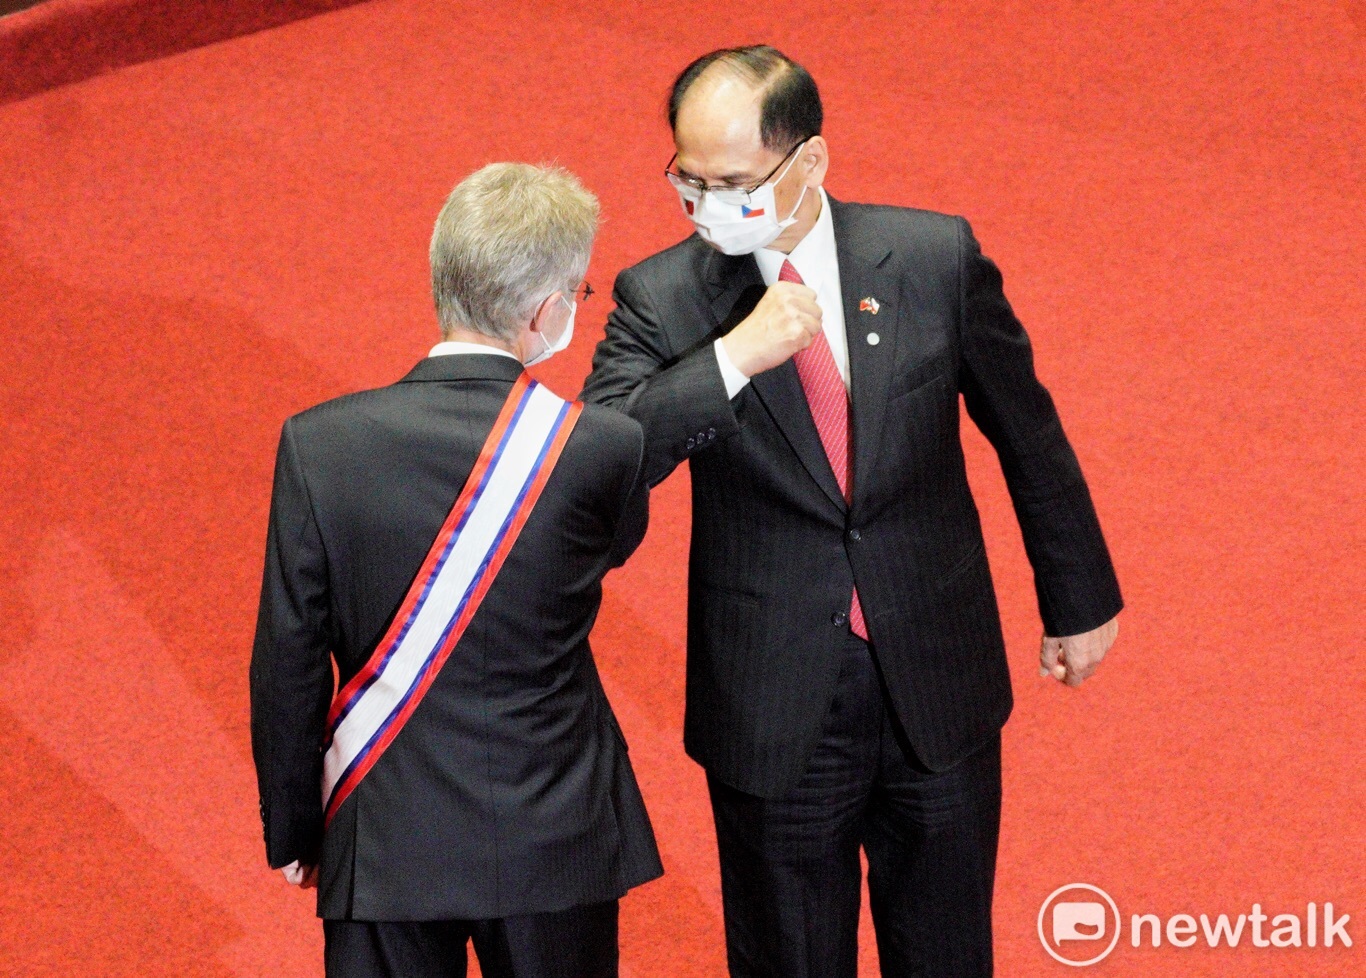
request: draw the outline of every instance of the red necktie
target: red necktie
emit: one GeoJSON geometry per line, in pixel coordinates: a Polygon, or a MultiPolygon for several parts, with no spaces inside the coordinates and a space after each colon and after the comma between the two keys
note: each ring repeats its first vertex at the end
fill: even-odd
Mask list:
{"type": "MultiPolygon", "coordinates": [[[[848,394],[823,329],[807,348],[796,353],[793,359],[821,441],[841,491],[847,502],[852,498],[851,476],[848,452],[849,432],[849,411],[848,394]]],[[[855,589],[849,614],[849,622],[852,632],[867,641],[866,626],[858,595],[855,589]]],[[[778,275],[781,281],[803,284],[802,278],[790,262],[785,260],[778,275]]]]}

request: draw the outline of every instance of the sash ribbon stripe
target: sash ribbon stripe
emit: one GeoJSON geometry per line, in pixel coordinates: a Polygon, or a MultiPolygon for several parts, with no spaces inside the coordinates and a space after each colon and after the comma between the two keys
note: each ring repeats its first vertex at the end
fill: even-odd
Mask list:
{"type": "Polygon", "coordinates": [[[524,373],[513,387],[475,465],[384,636],[366,664],[336,695],[327,719],[322,794],[327,823],[403,728],[466,630],[535,505],[582,410],[582,404],[565,402],[524,373]]]}

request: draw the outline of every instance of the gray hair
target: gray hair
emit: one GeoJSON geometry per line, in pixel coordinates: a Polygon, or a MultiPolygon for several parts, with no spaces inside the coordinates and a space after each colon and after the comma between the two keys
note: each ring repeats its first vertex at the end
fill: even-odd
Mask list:
{"type": "Polygon", "coordinates": [[[507,342],[515,341],[537,304],[554,291],[571,289],[585,274],[598,221],[599,203],[574,175],[560,167],[496,162],[476,171],[454,187],[436,222],[430,246],[433,297],[443,335],[460,326],[507,342]]]}

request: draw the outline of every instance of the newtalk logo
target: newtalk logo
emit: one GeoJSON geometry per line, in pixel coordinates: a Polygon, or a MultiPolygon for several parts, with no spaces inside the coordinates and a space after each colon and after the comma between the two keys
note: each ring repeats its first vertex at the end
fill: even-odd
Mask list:
{"type": "MultiPolygon", "coordinates": [[[[1352,947],[1353,941],[1346,928],[1351,915],[1336,913],[1333,903],[1308,902],[1303,913],[1264,914],[1261,904],[1253,903],[1248,914],[1176,914],[1163,919],[1154,913],[1132,914],[1128,920],[1129,944],[1132,948],[1169,946],[1185,949],[1199,944],[1211,948],[1237,948],[1242,942],[1256,948],[1352,947]]],[[[1080,967],[1098,963],[1115,950],[1121,939],[1122,917],[1114,900],[1102,890],[1089,884],[1077,883],[1057,888],[1042,904],[1038,918],[1038,936],[1046,951],[1061,964],[1080,967]]]]}

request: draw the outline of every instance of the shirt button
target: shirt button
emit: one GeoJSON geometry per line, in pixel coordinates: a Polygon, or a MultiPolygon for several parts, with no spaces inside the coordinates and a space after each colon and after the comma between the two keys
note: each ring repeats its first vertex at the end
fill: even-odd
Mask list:
{"type": "Polygon", "coordinates": [[[832,624],[839,626],[845,625],[848,621],[848,613],[840,611],[833,614],[831,617],[832,624]]]}
{"type": "Polygon", "coordinates": [[[857,541],[861,540],[861,534],[860,529],[854,528],[849,530],[848,535],[850,540],[858,542],[857,541]]]}

